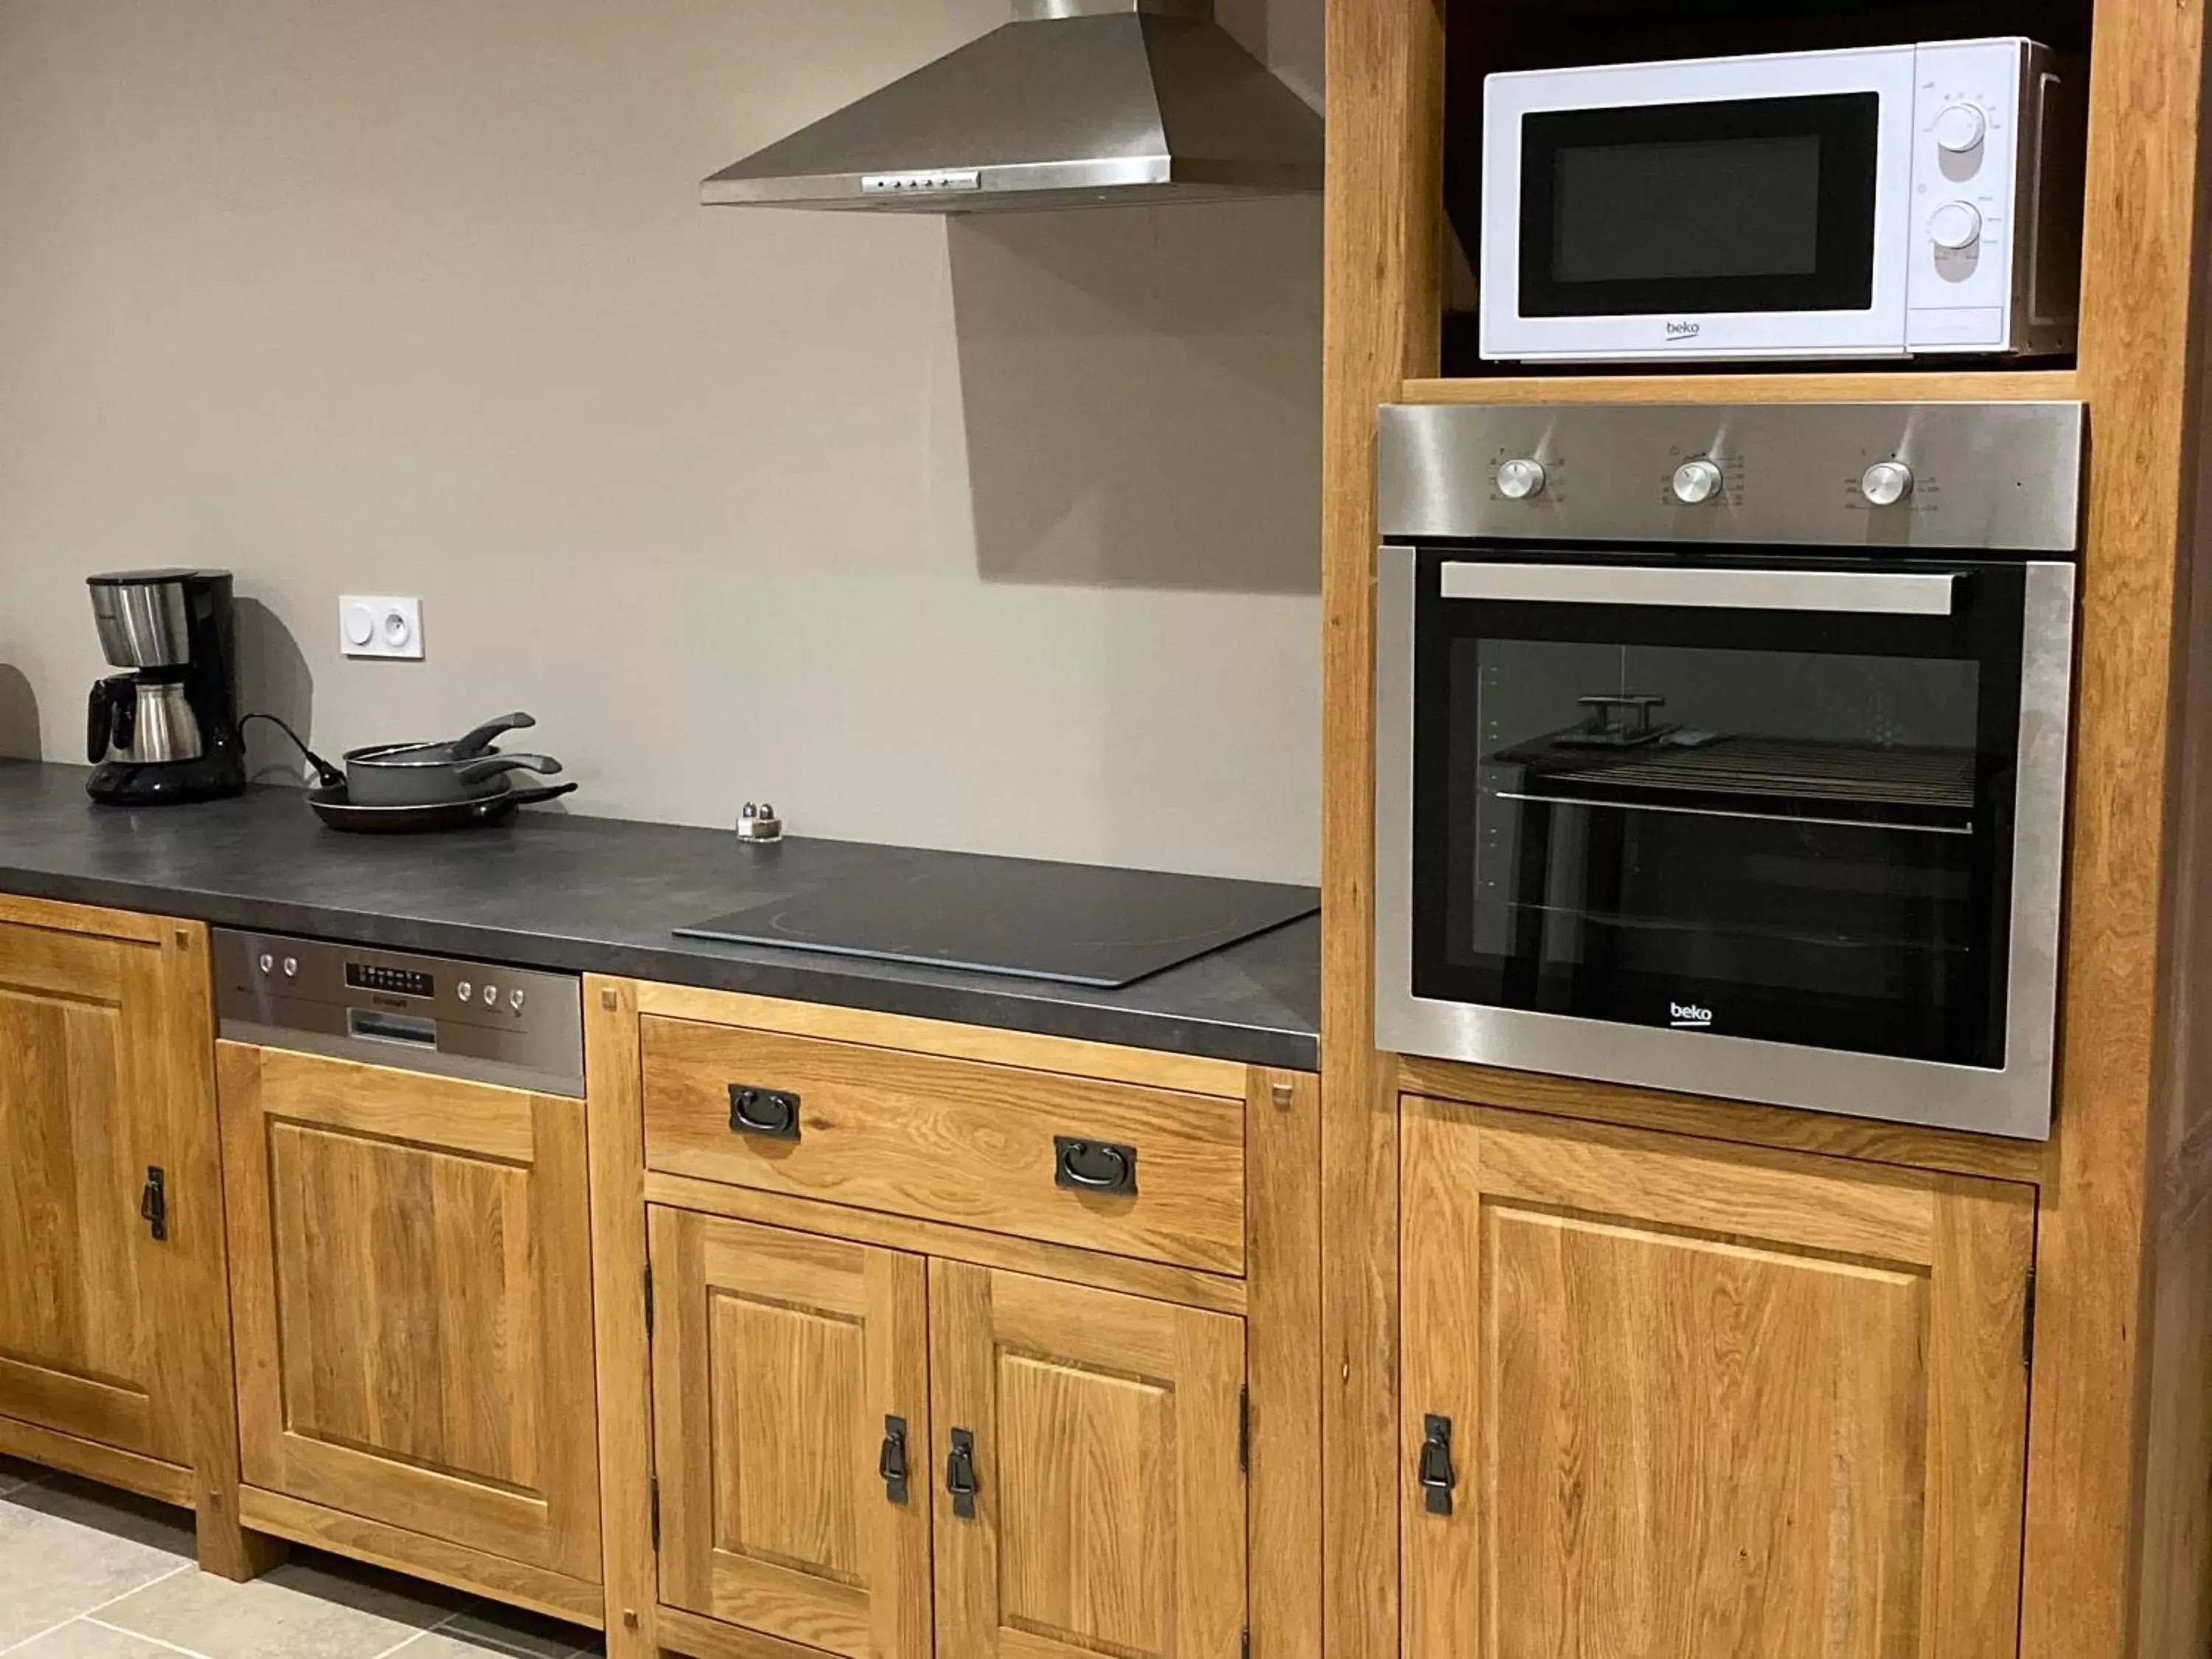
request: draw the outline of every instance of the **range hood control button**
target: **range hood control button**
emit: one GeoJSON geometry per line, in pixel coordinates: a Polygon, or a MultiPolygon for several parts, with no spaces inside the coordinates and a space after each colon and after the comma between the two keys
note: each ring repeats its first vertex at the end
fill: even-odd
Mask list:
{"type": "Polygon", "coordinates": [[[1497,470],[1496,483],[1499,494],[1510,501],[1525,501],[1540,495],[1547,485],[1547,472],[1541,463],[1533,459],[1516,459],[1504,461],[1497,470]]]}
{"type": "Polygon", "coordinates": [[[1696,459],[1683,463],[1674,472],[1671,484],[1672,494],[1677,501],[1690,506],[1702,505],[1721,495],[1724,480],[1720,466],[1709,459],[1696,459]]]}
{"type": "Polygon", "coordinates": [[[1862,495],[1870,505],[1879,507],[1893,507],[1911,495],[1914,485],[1914,477],[1909,465],[1903,462],[1893,460],[1876,463],[1867,469],[1861,481],[1862,495]]]}

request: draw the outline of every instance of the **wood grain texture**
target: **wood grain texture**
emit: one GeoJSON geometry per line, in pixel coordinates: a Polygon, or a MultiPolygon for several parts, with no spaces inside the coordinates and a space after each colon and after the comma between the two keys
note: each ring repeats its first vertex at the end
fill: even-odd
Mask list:
{"type": "Polygon", "coordinates": [[[663,1516],[661,1593],[665,1604],[849,1659],[923,1659],[931,1652],[927,1292],[926,1261],[918,1256],[678,1211],[654,1209],[649,1224],[656,1304],[653,1370],[663,1516]],[[909,1485],[903,1502],[890,1502],[878,1465],[890,1417],[907,1424],[909,1485]]]}
{"type": "Polygon", "coordinates": [[[1402,1056],[1397,1064],[1401,1090],[1437,1099],[1510,1109],[1882,1164],[2035,1184],[2052,1173],[2055,1160],[2046,1145],[1831,1115],[1413,1056],[1402,1056]]]}
{"type": "Polygon", "coordinates": [[[664,1607],[658,1612],[658,1624],[664,1651],[690,1656],[694,1659],[818,1659],[817,1650],[751,1631],[722,1624],[679,1608],[664,1607]]]}
{"type": "Polygon", "coordinates": [[[1297,1659],[1320,1659],[1325,1564],[1322,1544],[1320,1079],[1309,1073],[1255,1070],[1250,1075],[1247,1104],[1249,1314],[1247,1319],[1250,1435],[1251,1626],[1255,1652],[1297,1659]]]}
{"type": "Polygon", "coordinates": [[[1067,1282],[1091,1284],[1154,1299],[1176,1302],[1233,1315],[1245,1314],[1250,1297],[1245,1279],[1129,1258],[679,1176],[650,1172],[643,1179],[647,1202],[933,1256],[940,1256],[1067,1282]]]}
{"type": "Polygon", "coordinates": [[[585,1115],[582,1103],[421,1075],[373,1074],[343,1062],[223,1042],[219,1048],[244,1474],[253,1486],[590,1583],[601,1573],[585,1115]]]}
{"type": "Polygon", "coordinates": [[[2168,1659],[2202,1653],[2203,1540],[2207,1477],[2201,1445],[2152,1445],[2149,1386],[2161,1316],[2192,1353],[2185,1388],[2204,1389],[2202,1297],[2174,1305],[2152,1295],[2155,1222],[2147,1203],[2178,1116],[2198,1109],[2161,1051],[2175,1000],[2204,994],[2180,980],[2161,913],[2177,886],[2177,712],[2187,666],[2177,621],[2187,599],[2182,557],[2198,530],[2205,211],[2203,8],[2165,0],[2100,0],[2094,16],[2079,376],[2093,431],[2084,544],[2056,1176],[2045,1190],[2039,1231],[2038,1365],[2032,1408],[2021,1651],[2024,1659],[2075,1659],[2090,1653],[2168,1659]],[[2141,1550],[2151,1546],[2185,1555],[2146,1572],[2141,1550]]]}
{"type": "Polygon", "coordinates": [[[2027,1375],[2021,1345],[2033,1205],[2027,1188],[1744,1149],[1413,1100],[1405,1121],[1404,1503],[1406,1659],[1578,1653],[1756,1654],[1765,1659],[1996,1659],[2014,1650],[2027,1375]],[[1430,1413],[1449,1417],[1458,1482],[1451,1516],[1431,1514],[1413,1474],[1430,1413]]]}
{"type": "Polygon", "coordinates": [[[641,1024],[647,1164],[651,1169],[1203,1268],[1241,1272],[1243,1250],[1243,1103],[967,1061],[648,1017],[641,1024]],[[1133,1145],[1138,1150],[1138,1191],[1132,1196],[1074,1192],[1055,1185],[1055,1135],[1074,1135],[1133,1145]],[[731,1132],[729,1089],[738,1083],[796,1092],[802,1099],[800,1138],[784,1141],[731,1132]]]}
{"type": "Polygon", "coordinates": [[[931,1263],[933,1413],[940,1467],[955,1428],[973,1432],[977,1491],[972,1518],[958,1517],[940,1483],[934,1509],[938,1651],[973,1659],[1066,1659],[1103,1653],[1137,1659],[1233,1659],[1245,1624],[1246,1482],[1237,1466],[1238,1398],[1245,1369],[1243,1323],[1221,1316],[951,1262],[931,1263]]]}
{"type": "Polygon", "coordinates": [[[655,1659],[659,1650],[658,1565],[652,1537],[651,1492],[654,1431],[645,1290],[648,1257],[636,985],[625,980],[588,975],[584,982],[585,1048],[600,1485],[600,1509],[608,1659],[655,1659]]]}
{"type": "Polygon", "coordinates": [[[174,923],[156,915],[67,903],[0,893],[0,923],[52,930],[61,933],[147,945],[159,945],[166,931],[173,926],[195,927],[198,924],[174,923]]]}
{"type": "Polygon", "coordinates": [[[599,1585],[370,1519],[319,1506],[280,1493],[245,1486],[239,1496],[244,1523],[258,1531],[596,1629],[604,1626],[604,1596],[599,1585]]]}
{"type": "Polygon", "coordinates": [[[645,982],[638,987],[641,1010],[647,1014],[891,1049],[1228,1098],[1241,1098],[1244,1068],[1236,1062],[987,1027],[973,1026],[827,1005],[791,1002],[746,994],[645,982]]]}
{"type": "Polygon", "coordinates": [[[11,1417],[0,1417],[0,1455],[46,1466],[181,1507],[191,1507],[196,1490],[194,1470],[183,1466],[163,1462],[98,1443],[82,1439],[11,1417]]]}
{"type": "Polygon", "coordinates": [[[1323,722],[1322,881],[1322,1286],[1325,1651],[1335,1659],[1388,1659],[1396,1646],[1397,1516],[1395,1484],[1396,1289],[1396,1110],[1394,1066],[1374,1051],[1371,1003],[1373,914],[1374,441],[1376,407],[1397,398],[1407,379],[1434,375],[1442,340],[1443,0],[1331,0],[1326,18],[1329,111],[1325,221],[1322,501],[1323,722]]]}
{"type": "Polygon", "coordinates": [[[1825,402],[2075,401],[2081,395],[2079,378],[2069,369],[2002,369],[1977,372],[1911,371],[1808,371],[1782,368],[1758,374],[1540,375],[1407,380],[1398,394],[1405,403],[1452,404],[1622,403],[1667,404],[1825,402]]]}

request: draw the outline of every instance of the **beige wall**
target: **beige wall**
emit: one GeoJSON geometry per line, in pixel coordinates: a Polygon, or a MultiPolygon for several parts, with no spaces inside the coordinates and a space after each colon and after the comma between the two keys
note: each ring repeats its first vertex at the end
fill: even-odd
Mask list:
{"type": "MultiPolygon", "coordinates": [[[[320,746],[442,734],[521,705],[584,787],[574,809],[711,824],[750,797],[773,796],[799,832],[1307,879],[1317,866],[1319,210],[1316,200],[974,220],[704,211],[700,176],[1002,20],[1006,0],[0,0],[0,746],[81,759],[84,687],[101,670],[81,579],[102,568],[182,562],[230,567],[248,599],[250,696],[309,715],[320,746]],[[430,657],[422,665],[347,662],[336,647],[340,592],[421,593],[430,657]]],[[[1320,87],[1321,0],[1223,0],[1224,19],[1311,96],[1320,87]]]]}

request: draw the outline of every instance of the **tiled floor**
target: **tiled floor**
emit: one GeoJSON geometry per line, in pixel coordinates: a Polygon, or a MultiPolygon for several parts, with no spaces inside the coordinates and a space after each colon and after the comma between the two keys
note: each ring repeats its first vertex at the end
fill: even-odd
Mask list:
{"type": "Polygon", "coordinates": [[[189,1514],[0,1457],[0,1654],[13,1659],[565,1659],[603,1651],[592,1632],[485,1603],[463,1594],[306,1551],[253,1583],[240,1585],[200,1573],[195,1565],[189,1514]]]}

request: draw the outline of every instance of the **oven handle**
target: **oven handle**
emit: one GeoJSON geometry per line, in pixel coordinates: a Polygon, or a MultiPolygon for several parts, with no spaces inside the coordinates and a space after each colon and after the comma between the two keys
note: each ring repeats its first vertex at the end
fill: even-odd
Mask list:
{"type": "Polygon", "coordinates": [[[1441,596],[1447,599],[1934,616],[1953,615],[1959,574],[1532,564],[1455,562],[1443,565],[1441,596]]]}

